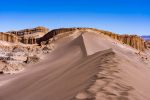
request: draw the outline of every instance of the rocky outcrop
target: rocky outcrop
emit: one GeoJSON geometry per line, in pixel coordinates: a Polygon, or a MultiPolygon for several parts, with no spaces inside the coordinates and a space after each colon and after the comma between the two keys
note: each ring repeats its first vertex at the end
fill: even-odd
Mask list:
{"type": "Polygon", "coordinates": [[[10,31],[6,33],[0,33],[0,40],[11,42],[13,42],[14,43],[19,41],[20,42],[26,44],[35,44],[37,43],[41,45],[41,44],[44,40],[44,43],[48,43],[49,39],[53,38],[54,36],[62,33],[68,32],[72,33],[71,32],[76,30],[83,31],[88,31],[88,30],[97,32],[97,33],[106,35],[114,39],[118,40],[124,44],[130,45],[130,46],[139,50],[142,51],[146,48],[147,48],[144,40],[140,37],[136,35],[122,35],[114,33],[107,31],[97,29],[93,28],[65,28],[55,29],[49,32],[48,32],[49,30],[47,28],[43,27],[35,27],[37,28],[30,29],[26,29],[18,31],[10,31]]]}
{"type": "Polygon", "coordinates": [[[38,26],[40,27],[38,27],[31,29],[26,29],[18,31],[9,31],[8,33],[14,34],[18,36],[22,36],[32,34],[39,32],[41,32],[46,33],[50,30],[44,27],[38,26]]]}
{"type": "Polygon", "coordinates": [[[40,61],[39,60],[39,56],[38,58],[35,54],[34,56],[28,56],[25,62],[26,63],[32,63],[40,61]]]}
{"type": "Polygon", "coordinates": [[[56,29],[49,32],[42,37],[37,40],[37,43],[40,44],[41,44],[42,41],[46,41],[50,39],[56,35],[62,33],[76,30],[76,28],[59,28],[61,29],[56,29]]]}
{"type": "Polygon", "coordinates": [[[130,45],[130,46],[139,50],[142,51],[145,49],[145,42],[140,36],[134,35],[122,35],[110,32],[101,30],[93,29],[91,30],[94,30],[100,33],[101,35],[101,33],[105,35],[107,35],[112,38],[120,41],[124,44],[130,45]]]}
{"type": "Polygon", "coordinates": [[[18,37],[12,34],[0,32],[0,39],[1,41],[5,41],[13,43],[17,43],[18,41],[18,37]]]}
{"type": "Polygon", "coordinates": [[[113,33],[108,31],[100,30],[92,28],[59,28],[61,29],[56,29],[49,32],[45,35],[39,39],[38,40],[37,42],[40,46],[43,41],[47,41],[48,43],[48,40],[54,37],[55,35],[60,34],[66,32],[78,30],[82,31],[86,31],[89,30],[97,32],[97,33],[106,35],[114,39],[118,40],[124,44],[130,45],[130,46],[139,50],[142,51],[145,49],[145,45],[144,40],[140,37],[136,35],[122,35],[113,33]]]}
{"type": "Polygon", "coordinates": [[[12,34],[13,34],[17,35],[20,39],[19,38],[20,42],[21,42],[25,44],[35,44],[37,39],[38,38],[42,36],[48,32],[50,30],[47,28],[43,27],[39,26],[41,27],[37,27],[32,29],[26,29],[18,31],[10,31],[7,33],[12,34]]]}
{"type": "Polygon", "coordinates": [[[120,35],[118,40],[124,43],[133,47],[134,48],[139,49],[137,50],[143,51],[145,47],[144,46],[144,40],[140,37],[136,35],[121,35],[121,37],[120,35]]]}
{"type": "Polygon", "coordinates": [[[35,37],[22,37],[20,41],[21,42],[25,44],[36,44],[36,42],[37,38],[35,37]]]}

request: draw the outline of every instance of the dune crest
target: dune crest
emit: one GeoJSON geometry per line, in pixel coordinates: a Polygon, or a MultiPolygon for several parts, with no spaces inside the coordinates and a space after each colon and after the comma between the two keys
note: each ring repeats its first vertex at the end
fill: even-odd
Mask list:
{"type": "MultiPolygon", "coordinates": [[[[56,45],[58,46],[54,51],[47,55],[46,59],[39,63],[30,66],[23,72],[19,74],[12,76],[13,80],[9,81],[7,84],[3,84],[0,88],[0,100],[98,100],[102,99],[103,100],[149,100],[150,98],[149,94],[150,90],[149,85],[150,81],[149,77],[150,73],[149,67],[148,69],[149,64],[144,62],[140,61],[138,56],[135,53],[137,50],[120,43],[114,40],[98,34],[94,32],[83,32],[79,31],[80,34],[75,33],[73,34],[77,34],[75,39],[68,35],[69,36],[53,41],[55,46],[56,45]]],[[[5,78],[9,79],[11,78],[7,77],[5,78]]]]}

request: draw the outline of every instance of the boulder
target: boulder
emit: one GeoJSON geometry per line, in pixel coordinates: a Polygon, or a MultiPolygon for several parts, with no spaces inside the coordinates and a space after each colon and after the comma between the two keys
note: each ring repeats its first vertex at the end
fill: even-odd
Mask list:
{"type": "Polygon", "coordinates": [[[38,56],[34,55],[35,56],[27,56],[27,58],[25,62],[25,63],[30,64],[28,63],[33,63],[38,62],[40,58],[38,56]]]}

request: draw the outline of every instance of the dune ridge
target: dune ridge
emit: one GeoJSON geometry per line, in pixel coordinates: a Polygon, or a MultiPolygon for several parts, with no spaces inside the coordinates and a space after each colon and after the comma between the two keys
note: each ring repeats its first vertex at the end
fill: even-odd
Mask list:
{"type": "Polygon", "coordinates": [[[22,74],[18,75],[16,79],[15,79],[11,82],[1,87],[0,98],[2,100],[10,100],[15,100],[19,98],[19,100],[47,100],[50,98],[53,100],[68,100],[73,98],[78,91],[85,88],[90,84],[91,84],[90,79],[98,72],[97,67],[99,63],[100,56],[105,54],[105,52],[97,52],[95,55],[85,56],[86,52],[86,48],[84,47],[84,43],[82,35],[79,36],[79,37],[67,45],[62,49],[58,51],[63,51],[62,53],[60,52],[59,53],[54,51],[54,53],[50,54],[50,59],[47,60],[42,63],[37,65],[35,70],[29,69],[33,71],[26,71],[22,74]],[[64,51],[68,50],[72,50],[71,52],[67,53],[64,56],[64,51]],[[73,53],[77,56],[70,57],[73,53]],[[48,66],[49,62],[53,62],[50,65],[49,64],[48,66]],[[62,67],[61,67],[64,63],[66,65],[62,67]],[[72,61],[72,60],[76,58],[76,60],[72,61]],[[59,56],[59,59],[57,57],[55,56],[59,56]],[[62,57],[60,57],[61,54],[62,57]],[[58,59],[57,60],[57,61],[54,60],[58,59]],[[60,96],[55,96],[58,95],[60,96]]]}
{"type": "Polygon", "coordinates": [[[99,62],[99,67],[98,65],[99,70],[98,74],[95,77],[96,81],[86,89],[81,91],[77,94],[75,99],[73,100],[138,100],[138,98],[134,95],[133,95],[135,91],[134,87],[131,86],[124,81],[120,75],[121,74],[121,70],[118,66],[118,60],[122,58],[117,57],[117,55],[113,52],[109,52],[111,53],[107,53],[101,56],[101,58],[99,62]]]}
{"type": "MultiPolygon", "coordinates": [[[[148,78],[150,70],[145,63],[139,61],[134,53],[135,49],[127,47],[128,46],[117,43],[112,40],[107,39],[101,35],[91,32],[81,32],[81,34],[76,36],[78,38],[72,39],[66,39],[71,37],[69,36],[66,38],[61,38],[60,40],[56,40],[55,43],[58,47],[45,58],[45,60],[34,65],[30,65],[25,71],[19,74],[13,75],[13,79],[6,84],[0,85],[0,100],[101,100],[99,99],[106,100],[148,100],[150,99],[149,95],[150,91],[149,85],[150,79],[148,78]]],[[[6,77],[7,81],[10,77],[6,77]]]]}

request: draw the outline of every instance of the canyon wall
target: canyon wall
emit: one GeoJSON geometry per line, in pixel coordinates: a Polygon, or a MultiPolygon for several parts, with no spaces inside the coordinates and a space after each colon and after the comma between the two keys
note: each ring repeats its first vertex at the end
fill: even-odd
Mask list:
{"type": "Polygon", "coordinates": [[[19,40],[20,39],[16,36],[12,34],[0,32],[0,39],[1,41],[5,41],[13,43],[17,43],[19,40]]]}
{"type": "Polygon", "coordinates": [[[18,36],[22,36],[32,34],[39,32],[47,33],[49,30],[48,28],[42,27],[41,26],[34,28],[30,29],[26,29],[18,31],[9,31],[8,33],[17,35],[18,36]]]}
{"type": "Polygon", "coordinates": [[[36,44],[37,38],[33,37],[21,37],[20,42],[26,44],[36,44]]]}
{"type": "Polygon", "coordinates": [[[55,29],[49,32],[42,37],[37,40],[37,43],[40,44],[41,44],[42,41],[47,41],[52,38],[56,35],[62,33],[71,31],[75,31],[77,29],[75,28],[61,28],[59,29],[55,29]]]}
{"type": "Polygon", "coordinates": [[[36,44],[36,40],[47,33],[49,30],[48,28],[43,27],[39,26],[41,27],[38,27],[30,29],[26,29],[18,31],[9,31],[8,33],[16,35],[19,37],[19,42],[26,44],[36,44]]]}
{"type": "Polygon", "coordinates": [[[145,42],[140,36],[134,35],[129,35],[125,34],[123,35],[117,34],[107,31],[99,30],[95,29],[91,29],[93,30],[108,36],[112,38],[120,41],[124,44],[130,45],[130,46],[139,50],[142,51],[145,49],[145,42]]]}
{"type": "Polygon", "coordinates": [[[130,45],[130,46],[139,50],[142,51],[146,48],[147,48],[145,41],[140,37],[136,35],[122,35],[113,33],[108,31],[100,30],[93,28],[65,28],[55,29],[49,32],[48,32],[49,30],[47,28],[43,27],[35,27],[37,28],[30,29],[26,29],[18,31],[10,31],[6,33],[1,32],[0,35],[0,40],[5,41],[16,43],[14,42],[20,42],[26,44],[34,44],[38,43],[40,45],[42,41],[47,41],[45,42],[49,41],[49,39],[53,38],[55,35],[67,32],[71,32],[70,33],[76,30],[83,31],[83,32],[86,31],[94,31],[100,34],[103,34],[108,36],[114,39],[118,40],[124,44],[130,45]],[[40,36],[41,34],[41,38],[40,36]]]}
{"type": "Polygon", "coordinates": [[[56,29],[49,32],[45,35],[39,39],[38,38],[37,43],[41,45],[41,42],[44,41],[48,41],[49,39],[54,37],[55,35],[66,32],[78,30],[82,31],[86,31],[91,30],[97,32],[97,33],[106,35],[114,39],[118,40],[124,44],[130,45],[130,46],[139,50],[142,51],[145,49],[145,45],[144,40],[140,37],[136,35],[122,35],[113,33],[108,31],[100,30],[92,28],[59,28],[61,29],[56,29]]]}

